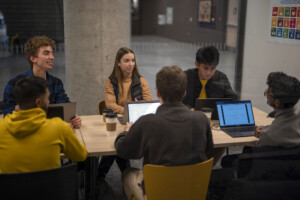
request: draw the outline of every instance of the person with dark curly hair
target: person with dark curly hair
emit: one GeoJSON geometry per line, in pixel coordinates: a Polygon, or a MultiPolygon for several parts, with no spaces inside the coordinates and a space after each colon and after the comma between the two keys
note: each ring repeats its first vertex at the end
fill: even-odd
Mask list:
{"type": "Polygon", "coordinates": [[[266,127],[261,126],[257,128],[255,136],[259,138],[258,146],[265,146],[288,147],[292,147],[300,145],[300,115],[296,111],[295,107],[300,97],[300,81],[294,77],[289,76],[282,72],[273,72],[268,75],[267,82],[268,87],[264,94],[267,99],[267,104],[275,109],[275,118],[271,125],[266,127]]]}
{"type": "MultiPolygon", "coordinates": [[[[276,148],[277,153],[283,149],[292,148],[300,145],[300,113],[297,111],[295,106],[300,98],[300,81],[294,77],[289,76],[282,72],[272,72],[268,75],[267,82],[268,87],[264,94],[267,99],[267,104],[275,109],[275,118],[271,125],[258,127],[256,131],[255,136],[259,138],[256,151],[271,151],[269,149],[276,148]]],[[[223,157],[221,164],[223,168],[221,169],[216,169],[212,171],[208,192],[209,194],[207,199],[224,199],[226,189],[229,191],[228,196],[232,195],[230,188],[232,189],[232,180],[236,180],[237,172],[235,171],[239,161],[238,160],[243,153],[244,154],[251,154],[244,149],[242,154],[238,154],[232,154],[223,157]]],[[[270,178],[275,172],[277,177],[284,177],[285,172],[280,170],[270,171],[267,173],[270,178]]],[[[259,166],[260,169],[254,168],[252,170],[256,176],[264,171],[268,170],[265,165],[259,166]],[[258,170],[262,169],[262,171],[258,170]]],[[[248,163],[248,167],[239,168],[239,173],[248,173],[249,167],[252,167],[252,161],[248,163]]],[[[256,180],[252,181],[256,183],[256,180]]],[[[288,196],[286,199],[290,199],[288,196]]]]}
{"type": "MultiPolygon", "coordinates": [[[[54,60],[54,55],[53,50],[55,46],[55,41],[45,36],[35,36],[27,41],[24,46],[24,50],[25,56],[28,61],[30,65],[31,69],[23,74],[18,75],[10,80],[7,84],[5,88],[3,96],[4,106],[3,114],[5,115],[13,112],[13,110],[18,110],[19,107],[15,99],[14,92],[14,88],[18,80],[23,78],[29,76],[39,77],[44,79],[48,82],[49,86],[50,96],[49,98],[50,104],[63,103],[70,102],[68,97],[65,92],[62,81],[58,78],[53,76],[48,73],[48,70],[52,69],[54,60]]],[[[80,117],[76,115],[71,121],[72,126],[78,129],[81,125],[81,121],[80,117]]]]}

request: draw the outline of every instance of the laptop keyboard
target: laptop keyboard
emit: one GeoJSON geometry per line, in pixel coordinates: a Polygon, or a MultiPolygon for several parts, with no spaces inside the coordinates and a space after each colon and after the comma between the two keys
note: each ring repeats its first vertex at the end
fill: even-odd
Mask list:
{"type": "Polygon", "coordinates": [[[224,128],[222,129],[227,130],[231,132],[242,132],[255,131],[256,127],[254,126],[250,126],[252,127],[236,127],[224,128]]]}
{"type": "Polygon", "coordinates": [[[230,136],[235,137],[239,137],[254,136],[255,131],[256,127],[257,126],[252,126],[250,127],[233,127],[227,128],[223,128],[221,129],[230,135],[230,136]]]}

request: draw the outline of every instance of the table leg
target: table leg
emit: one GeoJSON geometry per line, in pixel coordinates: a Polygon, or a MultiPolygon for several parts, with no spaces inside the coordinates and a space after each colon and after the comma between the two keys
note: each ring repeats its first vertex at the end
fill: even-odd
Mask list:
{"type": "Polygon", "coordinates": [[[88,157],[85,162],[85,199],[88,200],[96,200],[97,198],[97,189],[96,180],[98,165],[98,157],[88,157]]]}

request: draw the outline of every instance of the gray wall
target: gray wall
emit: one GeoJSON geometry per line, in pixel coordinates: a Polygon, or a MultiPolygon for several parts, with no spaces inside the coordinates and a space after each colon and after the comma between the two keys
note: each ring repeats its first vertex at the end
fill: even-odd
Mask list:
{"type": "Polygon", "coordinates": [[[157,35],[169,38],[180,41],[187,42],[225,42],[226,23],[227,11],[227,0],[217,1],[216,0],[212,1],[215,8],[216,18],[215,25],[213,28],[209,28],[211,25],[203,23],[200,24],[197,20],[198,20],[198,1],[192,0],[157,0],[151,1],[145,0],[141,0],[140,3],[141,21],[142,19],[141,28],[141,33],[144,35],[157,35]],[[157,23],[158,14],[166,14],[166,7],[173,7],[173,24],[159,25],[157,23]]]}
{"type": "Polygon", "coordinates": [[[116,53],[119,48],[123,46],[129,46],[130,36],[130,0],[64,0],[65,45],[66,69],[66,87],[67,93],[71,100],[77,102],[77,114],[82,115],[98,114],[98,102],[104,99],[104,85],[105,81],[112,72],[116,53]]]}
{"type": "Polygon", "coordinates": [[[243,70],[242,93],[242,99],[255,99],[252,104],[256,107],[265,111],[272,111],[271,107],[266,104],[266,99],[263,94],[264,91],[267,87],[266,80],[269,73],[275,71],[282,71],[290,75],[300,79],[300,72],[299,68],[300,58],[299,54],[300,50],[300,45],[291,45],[268,42],[270,13],[270,0],[260,1],[262,0],[249,0],[247,4],[247,9],[244,53],[243,70]]]}

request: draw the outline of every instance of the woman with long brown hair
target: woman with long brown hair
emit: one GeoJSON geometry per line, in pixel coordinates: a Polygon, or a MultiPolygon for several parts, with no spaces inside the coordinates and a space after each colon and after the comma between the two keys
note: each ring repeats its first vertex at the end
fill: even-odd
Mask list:
{"type": "MultiPolygon", "coordinates": [[[[116,113],[123,114],[124,110],[124,102],[131,101],[152,100],[152,98],[148,84],[146,80],[140,74],[137,67],[135,56],[134,52],[130,49],[126,47],[123,47],[118,50],[115,60],[114,68],[110,76],[105,83],[105,103],[107,108],[112,109],[116,113]]],[[[103,181],[115,159],[118,165],[121,172],[123,172],[130,165],[128,160],[123,159],[118,156],[102,156],[98,169],[98,179],[103,181]]]]}
{"type": "Polygon", "coordinates": [[[145,78],[141,76],[137,67],[135,56],[134,52],[130,49],[126,47],[121,47],[118,51],[116,55],[114,67],[112,73],[105,83],[105,91],[104,93],[105,97],[105,101],[106,107],[112,109],[116,113],[123,114],[124,110],[124,102],[129,101],[152,100],[152,98],[148,84],[145,78]]]}

